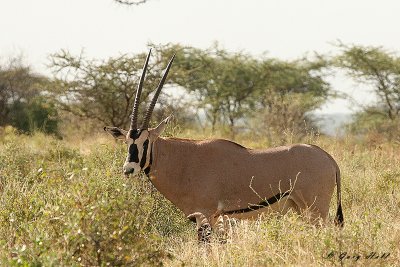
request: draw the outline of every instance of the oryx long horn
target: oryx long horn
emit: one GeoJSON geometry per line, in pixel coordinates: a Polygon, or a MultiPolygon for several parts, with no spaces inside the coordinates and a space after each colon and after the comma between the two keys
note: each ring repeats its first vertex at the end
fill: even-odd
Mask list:
{"type": "Polygon", "coordinates": [[[137,89],[135,98],[134,103],[133,109],[131,117],[131,124],[130,129],[137,129],[137,123],[138,111],[140,103],[140,98],[141,94],[146,71],[151,53],[151,48],[147,56],[145,63],[143,67],[142,74],[140,78],[140,81],[137,89]]]}
{"type": "Polygon", "coordinates": [[[149,125],[150,118],[151,116],[156,103],[159,95],[164,84],[170,68],[175,57],[175,53],[170,60],[168,64],[157,88],[149,107],[146,112],[143,124],[141,128],[142,129],[147,129],[149,125]]]}

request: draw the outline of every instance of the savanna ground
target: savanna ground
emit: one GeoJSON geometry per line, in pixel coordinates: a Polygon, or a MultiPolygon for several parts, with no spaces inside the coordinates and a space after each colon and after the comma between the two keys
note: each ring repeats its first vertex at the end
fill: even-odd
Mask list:
{"type": "MultiPolygon", "coordinates": [[[[342,170],[342,192],[345,226],[341,231],[332,224],[336,208],[336,194],[332,201],[328,225],[324,227],[315,227],[298,218],[297,214],[289,213],[283,216],[273,215],[254,221],[241,221],[235,227],[226,244],[220,244],[215,241],[208,245],[198,244],[195,226],[156,191],[145,177],[127,179],[120,173],[126,151],[124,144],[115,142],[104,134],[99,134],[94,138],[71,138],[62,141],[39,133],[29,136],[16,134],[10,127],[0,133],[0,266],[135,266],[139,265],[192,266],[370,266],[400,266],[400,144],[383,142],[360,142],[356,138],[330,139],[323,137],[310,137],[308,141],[320,146],[333,155],[342,170]]],[[[265,146],[265,141],[240,140],[241,143],[253,148],[265,146]]],[[[178,134],[183,137],[200,137],[190,132],[178,134]]]]}

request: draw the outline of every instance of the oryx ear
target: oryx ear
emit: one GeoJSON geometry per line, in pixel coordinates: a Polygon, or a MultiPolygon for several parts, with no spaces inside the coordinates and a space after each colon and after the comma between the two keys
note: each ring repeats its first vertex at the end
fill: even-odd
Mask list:
{"type": "Polygon", "coordinates": [[[110,127],[106,126],[105,128],[104,126],[104,131],[105,131],[113,136],[114,138],[122,140],[126,140],[127,131],[116,127],[110,127]]]}
{"type": "Polygon", "coordinates": [[[169,116],[160,123],[156,128],[149,130],[150,134],[154,139],[161,135],[164,130],[166,126],[172,118],[173,116],[172,114],[169,116]]]}

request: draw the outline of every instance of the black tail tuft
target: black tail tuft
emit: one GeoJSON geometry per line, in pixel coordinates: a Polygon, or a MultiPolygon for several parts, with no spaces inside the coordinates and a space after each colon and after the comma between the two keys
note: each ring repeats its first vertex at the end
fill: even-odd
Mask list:
{"type": "Polygon", "coordinates": [[[343,227],[344,225],[344,218],[342,210],[342,207],[340,203],[338,206],[338,207],[335,219],[335,224],[340,227],[343,227]]]}

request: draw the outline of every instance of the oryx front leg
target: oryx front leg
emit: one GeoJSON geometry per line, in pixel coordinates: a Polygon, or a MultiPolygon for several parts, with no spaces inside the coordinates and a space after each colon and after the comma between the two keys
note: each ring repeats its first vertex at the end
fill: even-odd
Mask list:
{"type": "Polygon", "coordinates": [[[212,229],[211,230],[211,226],[208,220],[205,216],[205,215],[200,212],[196,212],[187,216],[188,219],[192,219],[194,218],[196,220],[198,236],[198,240],[199,242],[208,243],[210,242],[212,229]]]}

